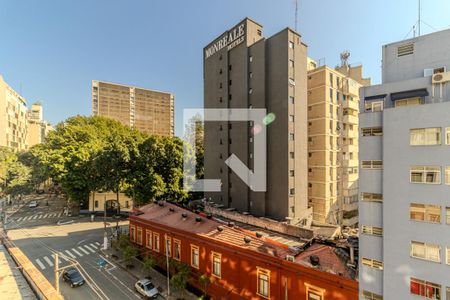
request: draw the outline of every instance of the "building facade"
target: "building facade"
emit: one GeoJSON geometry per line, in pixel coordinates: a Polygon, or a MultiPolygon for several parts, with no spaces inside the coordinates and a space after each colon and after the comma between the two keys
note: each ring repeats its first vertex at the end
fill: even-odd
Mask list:
{"type": "Polygon", "coordinates": [[[370,79],[362,78],[362,66],[353,67],[346,64],[336,69],[332,69],[327,66],[316,67],[315,62],[311,60],[308,65],[308,194],[309,202],[313,209],[313,221],[321,223],[337,224],[347,226],[355,226],[358,221],[358,139],[359,87],[370,85],[370,79]]]}
{"type": "Polygon", "coordinates": [[[325,300],[352,300],[358,298],[358,283],[349,276],[345,264],[340,260],[331,247],[324,245],[313,245],[301,254],[291,255],[287,246],[263,236],[241,229],[229,223],[220,222],[210,215],[197,214],[169,203],[157,203],[142,207],[138,213],[130,216],[130,241],[139,247],[141,256],[149,255],[158,258],[160,268],[165,268],[166,256],[192,268],[188,283],[209,295],[213,299],[233,300],[242,299],[267,299],[280,300],[284,299],[325,300]],[[199,279],[203,274],[211,280],[206,287],[201,284],[199,279]],[[316,261],[315,266],[311,265],[311,261],[316,261]],[[335,273],[327,272],[332,268],[335,273]]]}
{"type": "Polygon", "coordinates": [[[266,39],[262,34],[262,26],[247,18],[218,37],[204,48],[204,108],[211,108],[263,108],[267,109],[268,117],[264,120],[267,125],[267,192],[254,192],[223,162],[234,153],[251,171],[257,162],[253,158],[253,137],[259,130],[250,122],[205,122],[205,179],[221,179],[222,187],[220,192],[206,193],[213,201],[225,207],[232,208],[258,216],[265,216],[276,219],[305,224],[311,217],[311,209],[308,209],[306,176],[307,172],[306,93],[306,56],[307,46],[301,42],[300,34],[288,28],[266,39]]]}
{"type": "Polygon", "coordinates": [[[96,192],[94,193],[90,193],[89,198],[88,210],[92,213],[102,213],[106,210],[108,214],[129,214],[133,209],[134,205],[132,199],[125,195],[125,193],[119,193],[119,201],[117,201],[117,194],[114,192],[96,192]]]}
{"type": "Polygon", "coordinates": [[[92,111],[93,115],[103,116],[114,119],[125,125],[132,127],[149,134],[168,136],[173,136],[174,132],[174,95],[170,93],[117,84],[98,81],[92,81],[92,111]]]}
{"type": "Polygon", "coordinates": [[[2,76],[0,76],[0,146],[9,147],[16,151],[19,151],[28,149],[27,136],[27,115],[26,100],[13,89],[4,81],[2,76]]]}
{"type": "Polygon", "coordinates": [[[450,71],[450,29],[383,46],[382,84],[361,89],[360,118],[360,217],[360,299],[450,299],[450,207],[448,199],[450,191],[450,71]]]}
{"type": "Polygon", "coordinates": [[[44,121],[43,116],[43,108],[41,103],[37,102],[33,103],[31,109],[28,109],[27,114],[27,123],[28,127],[27,134],[28,147],[38,144],[44,143],[45,138],[48,134],[53,128],[48,122],[44,121]]]}

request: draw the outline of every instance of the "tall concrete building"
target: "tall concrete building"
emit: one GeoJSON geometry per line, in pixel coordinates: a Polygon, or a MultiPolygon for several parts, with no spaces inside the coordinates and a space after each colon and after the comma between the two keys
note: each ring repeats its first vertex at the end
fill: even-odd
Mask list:
{"type": "Polygon", "coordinates": [[[355,226],[358,221],[358,126],[359,101],[359,87],[370,85],[370,79],[362,77],[362,66],[350,66],[346,63],[335,69],[324,66],[317,67],[315,61],[309,60],[308,67],[308,194],[309,202],[313,209],[313,220],[318,223],[327,223],[348,226],[355,226]]]}
{"type": "Polygon", "coordinates": [[[16,151],[26,150],[28,148],[27,139],[27,115],[26,100],[13,89],[4,81],[2,76],[0,74],[0,146],[9,147],[16,151]]]}
{"type": "Polygon", "coordinates": [[[450,146],[450,29],[382,46],[382,84],[361,88],[360,119],[360,217],[360,299],[450,299],[450,146]]]}
{"type": "Polygon", "coordinates": [[[205,194],[218,204],[258,216],[265,216],[280,220],[305,224],[311,216],[311,209],[308,209],[307,192],[307,145],[306,78],[307,46],[302,43],[300,35],[291,29],[287,28],[269,38],[264,38],[261,25],[247,18],[215,39],[204,48],[204,108],[266,108],[269,114],[267,129],[267,192],[253,192],[224,162],[231,154],[235,154],[251,171],[258,162],[253,160],[253,135],[258,133],[251,122],[205,122],[205,178],[222,180],[221,192],[205,194]]]}
{"type": "Polygon", "coordinates": [[[28,132],[27,136],[28,146],[30,147],[34,145],[39,144],[44,142],[45,138],[48,134],[53,128],[48,122],[44,121],[43,116],[43,108],[41,102],[37,102],[32,104],[32,108],[27,111],[27,120],[28,128],[27,132],[28,132]]]}
{"type": "Polygon", "coordinates": [[[92,109],[93,115],[97,115],[115,119],[123,124],[137,129],[150,134],[169,136],[173,136],[174,132],[174,95],[170,93],[111,83],[99,81],[92,81],[92,109]]]}

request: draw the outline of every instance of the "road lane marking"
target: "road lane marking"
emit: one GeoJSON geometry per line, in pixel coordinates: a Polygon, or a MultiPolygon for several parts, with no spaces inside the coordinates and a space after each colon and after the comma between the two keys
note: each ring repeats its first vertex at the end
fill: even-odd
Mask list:
{"type": "Polygon", "coordinates": [[[36,262],[42,270],[46,269],[45,265],[38,259],[35,260],[36,262]]]}
{"type": "Polygon", "coordinates": [[[86,254],[89,255],[90,253],[80,246],[78,247],[77,248],[82,251],[86,254]]]}
{"type": "Polygon", "coordinates": [[[47,218],[48,214],[47,212],[44,216],[44,218],[47,218]]]}
{"type": "Polygon", "coordinates": [[[22,221],[20,220],[24,217],[21,217],[16,220],[17,222],[22,221]]]}
{"type": "Polygon", "coordinates": [[[74,248],[70,249],[75,253],[81,257],[84,255],[79,252],[74,248]]]}
{"type": "Polygon", "coordinates": [[[78,242],[77,241],[77,245],[81,244],[85,241],[87,240],[84,239],[82,240],[78,242]]]}
{"type": "Polygon", "coordinates": [[[85,249],[86,248],[93,253],[97,252],[96,251],[92,249],[87,245],[84,245],[85,249]]]}
{"type": "Polygon", "coordinates": [[[93,249],[98,249],[98,248],[94,243],[90,243],[92,244],[89,244],[89,246],[95,248],[93,249]]]}
{"type": "Polygon", "coordinates": [[[46,256],[43,257],[43,258],[47,263],[48,265],[49,263],[50,267],[54,266],[54,263],[46,256]]]}
{"type": "Polygon", "coordinates": [[[66,253],[71,257],[75,259],[76,257],[76,256],[72,254],[69,250],[65,250],[66,253]]]}
{"type": "Polygon", "coordinates": [[[100,246],[100,243],[99,242],[95,242],[96,245],[100,246]]]}

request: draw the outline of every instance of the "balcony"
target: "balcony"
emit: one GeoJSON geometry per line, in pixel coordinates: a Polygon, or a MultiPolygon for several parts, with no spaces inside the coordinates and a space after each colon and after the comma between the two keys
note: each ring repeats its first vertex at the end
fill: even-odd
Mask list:
{"type": "Polygon", "coordinates": [[[348,100],[344,101],[343,100],[342,106],[345,110],[345,108],[349,108],[354,110],[359,111],[359,105],[358,101],[352,100],[354,101],[348,100]]]}
{"type": "MultiPolygon", "coordinates": [[[[358,205],[360,204],[356,201],[357,202],[349,203],[344,203],[342,209],[344,211],[351,211],[358,210],[358,205]]],[[[357,216],[356,217],[357,219],[357,216]]]]}
{"type": "Polygon", "coordinates": [[[349,124],[358,124],[358,118],[357,116],[349,115],[345,115],[343,118],[343,122],[349,124]]]}
{"type": "Polygon", "coordinates": [[[343,87],[343,91],[346,95],[347,94],[354,96],[359,96],[359,84],[355,81],[351,79],[347,79],[349,80],[344,81],[343,87]]]}
{"type": "Polygon", "coordinates": [[[358,131],[356,130],[344,130],[342,136],[346,138],[358,138],[358,131]]]}
{"type": "Polygon", "coordinates": [[[342,225],[345,226],[354,227],[358,222],[358,216],[355,216],[355,217],[348,219],[343,219],[342,221],[342,225]]]}

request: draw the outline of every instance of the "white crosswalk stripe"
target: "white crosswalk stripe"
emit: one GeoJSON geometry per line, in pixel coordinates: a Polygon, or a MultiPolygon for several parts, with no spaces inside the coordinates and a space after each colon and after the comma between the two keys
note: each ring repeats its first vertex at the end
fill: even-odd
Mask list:
{"type": "Polygon", "coordinates": [[[38,215],[34,215],[36,216],[33,216],[32,220],[33,218],[33,220],[37,219],[38,215]]]}
{"type": "MultiPolygon", "coordinates": [[[[58,261],[60,265],[62,263],[61,258],[63,257],[59,256],[59,260],[58,261]]],[[[55,261],[55,254],[53,254],[51,255],[54,261],[55,261]]]]}
{"type": "Polygon", "coordinates": [[[17,222],[22,221],[20,220],[24,217],[21,217],[16,220],[17,222]]]}
{"type": "Polygon", "coordinates": [[[69,250],[65,250],[65,251],[70,257],[75,258],[76,258],[76,256],[72,254],[69,250]]]}
{"type": "Polygon", "coordinates": [[[84,245],[84,247],[93,253],[95,253],[95,250],[94,250],[87,245],[84,245]]]}
{"type": "Polygon", "coordinates": [[[47,212],[44,216],[44,218],[47,218],[48,214],[47,212]]]}
{"type": "Polygon", "coordinates": [[[89,246],[95,249],[99,249],[98,248],[95,244],[91,243],[89,246]]]}
{"type": "Polygon", "coordinates": [[[74,248],[72,248],[71,251],[72,251],[76,254],[81,257],[84,255],[79,252],[74,248]]]}
{"type": "Polygon", "coordinates": [[[82,251],[86,254],[89,255],[90,253],[80,246],[78,247],[77,248],[82,251]]]}
{"type": "Polygon", "coordinates": [[[48,263],[46,264],[50,265],[50,267],[54,266],[54,263],[46,256],[43,257],[43,259],[48,263]]]}
{"type": "Polygon", "coordinates": [[[46,269],[45,265],[38,259],[35,260],[36,262],[42,270],[46,269]]]}
{"type": "Polygon", "coordinates": [[[40,219],[44,216],[42,214],[38,216],[38,219],[40,219]]]}
{"type": "Polygon", "coordinates": [[[95,242],[96,245],[100,246],[100,243],[99,242],[95,242]]]}

